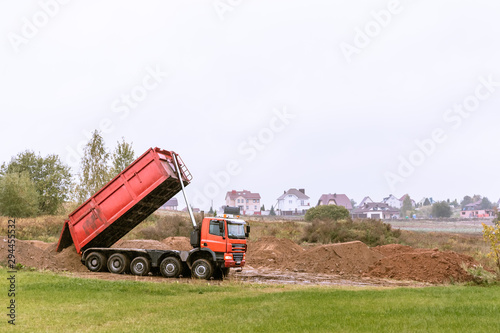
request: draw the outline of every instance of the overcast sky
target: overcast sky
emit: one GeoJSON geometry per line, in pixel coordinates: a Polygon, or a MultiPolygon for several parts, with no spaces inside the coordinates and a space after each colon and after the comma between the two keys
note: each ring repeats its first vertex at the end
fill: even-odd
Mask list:
{"type": "Polygon", "coordinates": [[[213,198],[215,207],[222,205],[226,191],[233,189],[259,192],[267,208],[288,188],[304,188],[315,205],[322,193],[344,193],[358,202],[367,195],[377,202],[391,193],[399,197],[406,193],[418,201],[426,195],[438,199],[461,199],[465,195],[481,194],[498,201],[500,114],[500,3],[496,1],[319,1],[311,0],[239,1],[235,0],[201,1],[37,1],[0,1],[0,109],[2,113],[0,161],[6,161],[26,148],[44,155],[55,153],[77,173],[80,148],[88,139],[85,133],[100,129],[110,152],[121,137],[132,143],[137,155],[154,146],[178,152],[195,178],[186,191],[196,207],[208,209],[213,198]]]}

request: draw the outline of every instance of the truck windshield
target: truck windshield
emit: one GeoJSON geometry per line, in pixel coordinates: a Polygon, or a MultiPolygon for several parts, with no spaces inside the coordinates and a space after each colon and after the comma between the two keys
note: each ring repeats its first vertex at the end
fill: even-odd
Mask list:
{"type": "Polygon", "coordinates": [[[228,230],[228,236],[229,238],[238,239],[243,239],[245,238],[245,234],[244,225],[242,224],[237,224],[228,222],[227,226],[228,230]]]}

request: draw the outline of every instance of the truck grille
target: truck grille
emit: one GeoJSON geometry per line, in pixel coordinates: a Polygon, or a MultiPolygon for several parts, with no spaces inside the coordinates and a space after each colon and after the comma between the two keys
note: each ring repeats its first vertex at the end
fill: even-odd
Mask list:
{"type": "Polygon", "coordinates": [[[232,250],[235,251],[243,251],[244,253],[245,249],[245,244],[232,244],[232,250]]]}
{"type": "Polygon", "coordinates": [[[241,262],[243,259],[243,253],[233,253],[233,257],[234,261],[239,262],[241,262]]]}

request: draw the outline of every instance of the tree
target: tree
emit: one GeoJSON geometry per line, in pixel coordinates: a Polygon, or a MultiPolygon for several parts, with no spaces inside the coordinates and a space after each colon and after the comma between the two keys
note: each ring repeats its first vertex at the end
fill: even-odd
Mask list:
{"type": "Polygon", "coordinates": [[[467,205],[473,202],[471,197],[467,195],[466,195],[460,203],[460,206],[462,209],[467,205]]]}
{"type": "Polygon", "coordinates": [[[260,210],[263,211],[265,211],[265,207],[264,204],[262,205],[260,210]]]}
{"type": "Polygon", "coordinates": [[[425,198],[425,202],[424,200],[423,206],[427,206],[431,205],[430,200],[427,198],[425,198]]]}
{"type": "Polygon", "coordinates": [[[496,218],[494,221],[495,224],[493,226],[489,226],[482,222],[483,230],[483,238],[485,242],[487,242],[490,247],[490,251],[488,254],[488,256],[494,259],[499,270],[500,268],[500,223],[498,222],[500,219],[500,215],[499,210],[495,209],[496,218]]]}
{"type": "Polygon", "coordinates": [[[4,174],[0,179],[0,214],[5,216],[14,217],[29,217],[36,216],[39,212],[39,195],[34,184],[27,171],[19,173],[15,172],[4,174]]]}
{"type": "Polygon", "coordinates": [[[274,208],[274,206],[271,206],[270,212],[269,215],[271,216],[275,216],[276,214],[274,208]]]}
{"type": "Polygon", "coordinates": [[[135,154],[131,143],[127,143],[122,136],[122,142],[118,141],[114,152],[113,153],[112,158],[111,177],[118,175],[122,171],[135,160],[135,154]]]}
{"type": "Polygon", "coordinates": [[[437,202],[432,205],[432,216],[440,218],[441,217],[450,217],[452,213],[450,205],[445,201],[440,201],[442,202],[437,202]]]}
{"type": "Polygon", "coordinates": [[[354,209],[357,203],[354,199],[350,199],[351,204],[354,209]]]}
{"type": "Polygon", "coordinates": [[[480,208],[481,209],[492,209],[493,207],[493,205],[487,197],[483,197],[481,201],[480,208]]]}
{"type": "Polygon", "coordinates": [[[0,169],[0,174],[15,173],[26,173],[32,181],[39,196],[38,203],[38,209],[41,214],[56,214],[64,202],[68,200],[72,184],[71,179],[70,167],[62,163],[58,155],[49,155],[44,158],[36,154],[32,151],[27,150],[20,153],[11,160],[9,164],[4,163],[0,169]]]}
{"type": "Polygon", "coordinates": [[[208,210],[208,214],[212,215],[214,213],[213,208],[211,205],[209,212],[208,210]]]}
{"type": "Polygon", "coordinates": [[[305,215],[305,221],[322,220],[331,220],[335,221],[345,219],[347,219],[350,215],[349,211],[343,206],[333,205],[321,205],[308,209],[305,215]]]}
{"type": "Polygon", "coordinates": [[[401,208],[401,214],[404,218],[404,216],[408,216],[408,213],[412,211],[413,209],[412,201],[409,195],[406,195],[404,199],[403,204],[401,208]]]}
{"type": "Polygon", "coordinates": [[[95,130],[92,134],[92,137],[84,148],[84,155],[81,161],[79,179],[79,184],[77,185],[76,194],[78,202],[81,203],[94,194],[104,185],[110,180],[110,173],[108,168],[109,154],[106,150],[103,139],[99,131],[95,130]]]}

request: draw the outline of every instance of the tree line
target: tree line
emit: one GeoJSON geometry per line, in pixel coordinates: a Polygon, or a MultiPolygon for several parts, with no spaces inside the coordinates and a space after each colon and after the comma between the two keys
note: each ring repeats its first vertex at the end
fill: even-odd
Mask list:
{"type": "Polygon", "coordinates": [[[126,142],[124,138],[116,144],[115,149],[110,153],[106,147],[104,140],[100,132],[95,130],[90,139],[84,147],[79,169],[77,174],[72,174],[70,167],[62,162],[60,157],[55,154],[50,154],[44,157],[30,150],[23,151],[14,156],[8,163],[4,162],[0,167],[0,215],[12,217],[32,217],[40,215],[52,215],[62,213],[67,203],[71,202],[77,205],[84,201],[96,192],[109,181],[118,174],[135,159],[135,154],[131,143],[126,142]]]}

